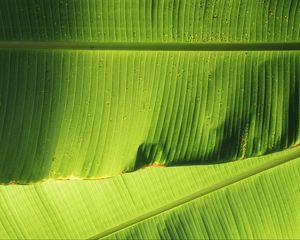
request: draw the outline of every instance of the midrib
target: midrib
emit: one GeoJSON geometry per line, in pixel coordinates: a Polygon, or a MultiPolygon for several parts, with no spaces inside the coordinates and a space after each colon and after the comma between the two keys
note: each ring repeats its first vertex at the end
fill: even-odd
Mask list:
{"type": "Polygon", "coordinates": [[[82,50],[112,50],[141,51],[285,51],[300,50],[300,42],[276,42],[268,43],[264,42],[258,43],[155,43],[151,42],[145,43],[113,42],[89,42],[55,41],[44,42],[42,41],[0,41],[0,49],[59,49],[82,50]]]}
{"type": "Polygon", "coordinates": [[[300,157],[300,146],[297,147],[294,147],[291,152],[287,155],[283,157],[282,155],[276,156],[270,161],[259,166],[242,173],[236,175],[205,188],[172,202],[161,207],[150,211],[146,213],[131,219],[130,220],[118,225],[104,231],[88,239],[99,239],[105,237],[141,222],[150,218],[158,215],[190,202],[194,200],[204,196],[212,193],[226,187],[243,180],[271,169],[279,166],[288,162],[292,160],[300,157]]]}

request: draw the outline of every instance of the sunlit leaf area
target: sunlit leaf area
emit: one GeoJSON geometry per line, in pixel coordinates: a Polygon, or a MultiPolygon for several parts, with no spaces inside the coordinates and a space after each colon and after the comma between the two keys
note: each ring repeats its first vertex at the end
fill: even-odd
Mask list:
{"type": "Polygon", "coordinates": [[[300,0],[0,0],[0,239],[245,239],[300,239],[300,0]]]}

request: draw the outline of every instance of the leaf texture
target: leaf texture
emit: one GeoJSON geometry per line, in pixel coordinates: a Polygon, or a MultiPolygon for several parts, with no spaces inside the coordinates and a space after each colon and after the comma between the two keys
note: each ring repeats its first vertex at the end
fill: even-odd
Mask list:
{"type": "Polygon", "coordinates": [[[66,41],[129,42],[264,42],[298,42],[300,35],[300,4],[298,0],[277,0],[257,1],[247,0],[243,1],[235,0],[188,0],[184,1],[176,0],[143,0],[139,1],[135,0],[124,1],[120,0],[79,0],[75,1],[69,0],[52,1],[42,0],[38,1],[30,0],[1,0],[0,17],[0,40],[5,41],[66,41]]]}
{"type": "Polygon", "coordinates": [[[103,180],[73,181],[63,181],[55,180],[27,185],[8,185],[0,186],[0,239],[82,239],[104,237],[125,239],[158,238],[169,238],[174,239],[193,238],[261,238],[299,238],[299,225],[299,147],[269,155],[223,164],[159,168],[151,168],[103,180]],[[161,212],[160,208],[170,205],[174,206],[167,211],[161,212]],[[124,229],[124,224],[132,222],[137,224],[133,224],[124,229]],[[148,218],[149,212],[156,214],[148,218]],[[145,219],[142,223],[135,219],[145,219]],[[199,196],[191,201],[193,195],[199,196]],[[185,199],[183,204],[181,198],[185,199]]]}
{"type": "Polygon", "coordinates": [[[300,157],[293,161],[265,172],[257,176],[229,186],[225,188],[202,197],[174,209],[155,216],[137,224],[107,236],[106,239],[212,239],[298,239],[300,234],[298,226],[300,222],[299,211],[299,197],[300,157]],[[285,187],[291,185],[293,187],[285,187]]]}
{"type": "Polygon", "coordinates": [[[300,127],[299,97],[300,85],[300,52],[281,51],[265,52],[143,52],[28,50],[3,50],[0,54],[1,68],[1,115],[0,120],[1,132],[0,157],[2,182],[25,182],[47,178],[63,178],[72,177],[91,178],[114,175],[152,164],[174,165],[223,162],[260,155],[286,148],[299,143],[300,127]]]}
{"type": "Polygon", "coordinates": [[[300,4],[296,1],[236,1],[136,1],[13,1],[1,0],[0,16],[0,60],[1,64],[0,75],[1,110],[0,121],[0,182],[5,183],[13,182],[24,183],[50,178],[95,178],[112,176],[153,164],[164,165],[200,164],[231,161],[273,152],[298,144],[300,132],[299,91],[299,32],[300,4]],[[214,45],[200,47],[191,43],[230,43],[220,49],[227,51],[213,51],[214,45]],[[279,50],[282,41],[291,44],[284,46],[289,51],[279,50]],[[276,43],[269,51],[264,51],[269,44],[276,43]],[[238,43],[254,43],[251,45],[233,45],[238,43]],[[94,46],[101,49],[86,50],[94,46]]]}
{"type": "Polygon", "coordinates": [[[75,0],[0,0],[0,184],[0,202],[0,239],[142,239],[156,238],[170,239],[227,238],[242,239],[299,238],[300,212],[299,206],[300,78],[300,0],[266,0],[262,1],[242,0],[75,0]],[[129,174],[120,174],[151,166],[170,166],[171,167],[146,169],[129,174]],[[77,181],[60,181],[56,179],[82,179],[77,181]],[[96,179],[116,176],[102,181],[96,179]]]}

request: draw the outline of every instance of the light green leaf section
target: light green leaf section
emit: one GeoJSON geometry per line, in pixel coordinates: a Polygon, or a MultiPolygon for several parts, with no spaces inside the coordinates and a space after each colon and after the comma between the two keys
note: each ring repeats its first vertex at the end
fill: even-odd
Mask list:
{"type": "Polygon", "coordinates": [[[0,0],[0,183],[10,184],[0,186],[0,239],[97,239],[105,237],[109,239],[192,239],[199,238],[222,239],[300,238],[300,185],[300,151],[300,0],[294,0],[185,0],[75,0],[0,0]],[[119,175],[152,165],[159,166],[194,165],[190,166],[145,169],[133,173],[119,175]],[[77,179],[89,178],[91,180],[61,181],[56,179],[77,179]],[[41,182],[23,186],[13,184],[37,182],[41,182]]]}
{"type": "Polygon", "coordinates": [[[299,109],[300,95],[300,51],[222,51],[218,52],[188,51],[170,51],[154,52],[126,51],[42,50],[0,50],[0,81],[1,103],[0,128],[0,182],[27,182],[50,178],[96,178],[116,175],[126,171],[131,171],[147,165],[157,164],[172,165],[217,163],[247,158],[281,150],[300,143],[300,113],[299,109]]]}
{"type": "Polygon", "coordinates": [[[235,0],[167,1],[71,0],[54,1],[14,0],[0,0],[0,183],[27,183],[50,178],[100,178],[112,176],[153,164],[160,165],[208,164],[243,159],[285,149],[300,143],[300,83],[300,46],[299,42],[300,26],[300,4],[298,0],[241,1],[235,0]]]}
{"type": "Polygon", "coordinates": [[[282,165],[239,182],[233,184],[218,191],[210,192],[204,196],[143,221],[137,224],[120,231],[107,236],[107,239],[219,239],[298,239],[300,236],[300,186],[299,182],[300,174],[300,157],[290,162],[282,165]]]}
{"type": "Polygon", "coordinates": [[[50,181],[28,185],[16,185],[0,186],[0,238],[55,239],[80,239],[105,237],[122,239],[163,238],[179,239],[188,238],[270,238],[296,238],[300,236],[299,227],[299,203],[300,151],[298,147],[266,156],[223,164],[194,166],[189,167],[151,168],[108,179],[98,180],[50,181]]]}
{"type": "Polygon", "coordinates": [[[300,4],[298,0],[269,0],[263,1],[257,0],[134,0],[56,0],[52,1],[44,0],[0,0],[0,41],[43,41],[110,42],[189,42],[282,42],[287,41],[292,42],[299,41],[300,35],[300,4]]]}

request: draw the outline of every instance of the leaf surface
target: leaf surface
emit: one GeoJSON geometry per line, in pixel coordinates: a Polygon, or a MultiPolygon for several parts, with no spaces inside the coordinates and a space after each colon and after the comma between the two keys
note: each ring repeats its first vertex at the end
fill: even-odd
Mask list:
{"type": "Polygon", "coordinates": [[[26,183],[51,178],[100,178],[112,176],[151,165],[209,164],[243,159],[285,149],[299,143],[300,129],[299,93],[300,89],[300,45],[299,40],[300,4],[296,1],[243,1],[115,1],[69,1],[15,1],[1,0],[0,16],[0,95],[1,99],[0,132],[0,183],[26,183]]]}
{"type": "Polygon", "coordinates": [[[241,1],[237,0],[188,0],[184,1],[176,0],[143,0],[139,1],[135,0],[124,1],[120,0],[87,0],[79,0],[75,1],[69,0],[51,1],[43,0],[39,1],[31,0],[1,0],[0,19],[1,41],[74,41],[84,43],[88,41],[95,42],[124,42],[133,43],[140,42],[144,43],[153,42],[185,42],[189,43],[210,42],[299,42],[300,26],[300,5],[298,0],[241,1]]]}
{"type": "Polygon", "coordinates": [[[29,50],[0,50],[1,96],[1,115],[0,120],[1,142],[0,146],[1,182],[27,182],[50,178],[94,178],[111,176],[154,164],[173,165],[217,163],[247,158],[281,150],[299,143],[299,129],[300,53],[296,51],[256,51],[250,52],[238,51],[234,52],[170,51],[155,52],[125,51],[47,50],[29,50]]]}
{"type": "Polygon", "coordinates": [[[299,238],[300,213],[299,206],[300,81],[300,0],[270,0],[260,1],[244,0],[141,0],[60,0],[0,0],[0,184],[0,200],[0,238],[49,239],[151,238],[178,239],[211,238],[215,239],[234,238],[243,239],[256,238],[299,238]],[[161,166],[122,175],[148,166],[161,166]],[[57,179],[82,179],[77,181],[61,181],[57,179]]]}
{"type": "Polygon", "coordinates": [[[299,146],[277,153],[245,160],[222,164],[161,168],[150,168],[133,173],[121,175],[110,179],[81,181],[83,180],[67,181],[50,180],[46,182],[27,185],[16,185],[0,186],[0,211],[1,215],[0,238],[51,239],[79,239],[107,237],[124,239],[131,238],[139,239],[144,238],[169,238],[173,239],[192,238],[261,238],[299,238],[299,173],[299,146]]]}

